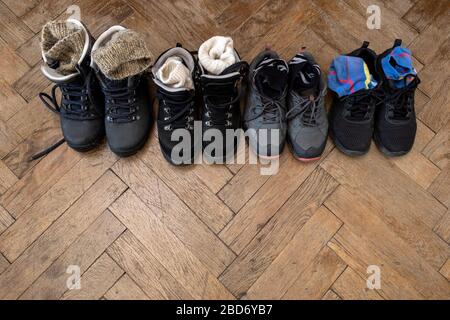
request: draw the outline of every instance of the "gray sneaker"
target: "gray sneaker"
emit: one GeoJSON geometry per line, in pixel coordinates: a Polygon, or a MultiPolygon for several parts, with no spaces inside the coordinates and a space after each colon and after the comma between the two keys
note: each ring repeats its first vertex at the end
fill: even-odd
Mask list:
{"type": "Polygon", "coordinates": [[[326,144],[328,132],[328,121],[324,103],[324,99],[327,90],[326,83],[324,76],[311,54],[304,52],[296,55],[289,63],[290,76],[289,77],[288,111],[286,116],[288,121],[288,139],[292,152],[297,159],[305,162],[318,160],[322,154],[326,144]]]}
{"type": "Polygon", "coordinates": [[[248,98],[244,116],[244,124],[248,134],[250,148],[257,154],[262,157],[278,157],[281,153],[284,147],[287,129],[286,116],[286,97],[288,86],[289,67],[286,62],[279,57],[277,53],[269,50],[265,50],[258,55],[250,65],[249,74],[248,98]]]}

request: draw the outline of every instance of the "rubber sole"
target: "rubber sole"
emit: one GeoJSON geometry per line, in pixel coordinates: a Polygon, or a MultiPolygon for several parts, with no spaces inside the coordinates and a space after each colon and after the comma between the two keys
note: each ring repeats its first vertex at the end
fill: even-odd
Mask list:
{"type": "Polygon", "coordinates": [[[85,145],[75,145],[70,143],[66,140],[67,145],[71,148],[78,152],[82,152],[82,153],[91,151],[92,150],[99,146],[103,141],[105,136],[103,135],[99,137],[94,141],[95,142],[85,145]]]}
{"type": "Polygon", "coordinates": [[[405,151],[401,151],[393,152],[388,150],[380,141],[379,137],[374,132],[373,139],[374,141],[380,151],[385,155],[389,157],[398,157],[403,156],[410,152],[410,150],[405,151]]]}
{"type": "Polygon", "coordinates": [[[366,151],[362,151],[352,150],[348,149],[342,145],[342,144],[335,136],[332,132],[331,128],[330,130],[330,135],[334,143],[338,150],[340,150],[340,151],[348,156],[353,157],[359,157],[364,155],[367,154],[370,148],[370,144],[369,147],[366,151]]]}
{"type": "MultiPolygon", "coordinates": [[[[296,152],[295,151],[289,138],[287,138],[287,143],[290,150],[295,159],[296,159],[301,162],[307,163],[314,162],[320,160],[323,152],[318,156],[314,157],[306,157],[296,152]]],[[[322,148],[324,151],[327,142],[325,139],[324,146],[323,144],[322,148]]]]}

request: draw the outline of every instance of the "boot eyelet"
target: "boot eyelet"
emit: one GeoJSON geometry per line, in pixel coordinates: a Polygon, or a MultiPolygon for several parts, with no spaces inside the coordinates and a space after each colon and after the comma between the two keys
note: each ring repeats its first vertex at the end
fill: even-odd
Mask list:
{"type": "Polygon", "coordinates": [[[226,125],[226,126],[231,127],[232,126],[232,122],[227,120],[226,125]]]}
{"type": "Polygon", "coordinates": [[[211,122],[210,121],[206,121],[205,124],[207,127],[211,127],[211,122]]]}
{"type": "Polygon", "coordinates": [[[172,126],[170,125],[166,125],[165,127],[164,125],[164,130],[167,131],[171,131],[172,130],[172,126]]]}
{"type": "Polygon", "coordinates": [[[170,113],[170,109],[166,107],[162,110],[165,110],[163,111],[169,114],[170,113]]]}
{"type": "Polygon", "coordinates": [[[168,121],[170,118],[171,117],[164,117],[164,121],[168,121]]]}
{"type": "Polygon", "coordinates": [[[209,112],[208,110],[205,114],[206,117],[210,118],[211,116],[210,110],[209,112]]]}

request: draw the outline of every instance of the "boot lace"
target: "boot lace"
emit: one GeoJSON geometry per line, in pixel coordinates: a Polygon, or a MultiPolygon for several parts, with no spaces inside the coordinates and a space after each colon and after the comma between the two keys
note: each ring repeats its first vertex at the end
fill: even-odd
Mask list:
{"type": "Polygon", "coordinates": [[[193,115],[194,111],[194,96],[193,92],[191,92],[183,98],[168,92],[158,91],[157,96],[163,106],[163,110],[166,115],[163,120],[157,121],[164,126],[164,130],[169,131],[176,129],[183,128],[189,130],[193,130],[193,122],[195,119],[193,115]]]}
{"type": "Polygon", "coordinates": [[[294,107],[289,110],[286,115],[287,119],[290,120],[299,116],[302,124],[309,127],[313,127],[317,125],[317,117],[318,105],[325,95],[325,90],[316,98],[301,96],[293,92],[291,94],[294,103],[294,107]]]}
{"type": "Polygon", "coordinates": [[[136,106],[136,95],[137,85],[131,87],[120,87],[116,88],[108,87],[104,88],[106,111],[106,120],[113,123],[125,123],[134,121],[139,120],[139,116],[137,114],[138,109],[139,111],[139,106],[136,106]]]}

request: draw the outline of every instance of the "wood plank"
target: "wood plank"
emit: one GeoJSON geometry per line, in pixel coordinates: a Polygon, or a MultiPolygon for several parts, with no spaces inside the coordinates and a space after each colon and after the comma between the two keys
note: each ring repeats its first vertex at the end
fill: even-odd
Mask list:
{"type": "Polygon", "coordinates": [[[10,169],[6,166],[2,160],[0,160],[0,195],[3,194],[9,190],[18,180],[18,179],[10,169]]]}
{"type": "MultiPolygon", "coordinates": [[[[396,251],[409,252],[415,253],[410,255],[409,260],[419,266],[425,262],[426,267],[422,267],[423,270],[436,270],[440,267],[450,254],[450,250],[449,246],[432,232],[429,227],[418,221],[409,215],[390,215],[385,213],[380,207],[374,206],[371,202],[360,196],[357,190],[348,189],[345,187],[340,187],[325,201],[325,205],[355,233],[367,236],[368,239],[379,239],[376,244],[383,250],[385,255],[391,254],[396,261],[401,260],[396,251]],[[417,261],[413,261],[416,257],[417,261]]],[[[409,268],[413,267],[409,264],[409,268]]]]}
{"type": "MultiPolygon", "coordinates": [[[[443,83],[439,82],[436,82],[433,84],[439,87],[439,92],[437,92],[423,108],[421,112],[418,114],[418,118],[422,121],[434,131],[437,132],[441,130],[446,124],[450,119],[450,112],[448,107],[450,104],[450,78],[447,78],[443,83]]],[[[428,64],[425,69],[426,74],[425,79],[422,79],[422,81],[429,81],[431,74],[427,72],[429,71],[428,67],[431,67],[431,72],[436,71],[437,65],[432,66],[428,64]]],[[[448,70],[450,72],[450,63],[447,64],[448,70]]],[[[446,67],[441,64],[441,67],[445,70],[446,67]]],[[[430,90],[431,89],[423,88],[426,90],[430,90]]],[[[421,76],[423,77],[423,72],[421,76]]],[[[442,76],[439,75],[438,78],[442,76]]]]}
{"type": "Polygon", "coordinates": [[[10,225],[14,223],[15,220],[13,218],[1,205],[0,207],[0,234],[2,234],[10,225]]]}
{"type": "Polygon", "coordinates": [[[0,108],[2,112],[0,114],[0,121],[6,122],[8,120],[16,113],[26,105],[25,100],[13,90],[9,84],[6,80],[0,78],[0,108]]]}
{"type": "Polygon", "coordinates": [[[333,290],[328,290],[326,294],[323,296],[321,300],[342,300],[342,298],[337,295],[333,290]]]}
{"type": "Polygon", "coordinates": [[[39,128],[28,137],[20,143],[7,155],[3,159],[4,163],[8,166],[19,179],[23,177],[28,171],[40,162],[42,158],[34,161],[30,161],[30,157],[45,149],[59,141],[62,137],[59,117],[49,117],[43,124],[41,128],[39,128]]]}
{"type": "Polygon", "coordinates": [[[389,158],[388,161],[392,163],[404,172],[409,177],[424,189],[427,189],[441,172],[439,168],[425,156],[421,152],[434,136],[434,132],[427,127],[419,120],[417,123],[417,131],[414,145],[411,151],[406,155],[401,157],[389,158]]]}
{"type": "Polygon", "coordinates": [[[43,235],[36,240],[0,277],[0,299],[16,299],[70,246],[106,209],[126,188],[122,181],[115,176],[112,172],[108,171],[59,219],[48,228],[43,235]]]}
{"type": "Polygon", "coordinates": [[[35,7],[39,4],[39,0],[18,1],[14,0],[2,0],[8,7],[16,16],[20,17],[35,7]]]}
{"type": "MultiPolygon", "coordinates": [[[[59,119],[55,114],[46,109],[42,102],[38,96],[36,96],[27,104],[22,108],[7,121],[8,126],[12,127],[18,134],[24,138],[28,137],[34,132],[38,130],[51,118],[59,119]]],[[[47,87],[44,92],[48,93],[51,91],[51,87],[47,87]]]]}
{"type": "Polygon", "coordinates": [[[12,85],[21,78],[29,72],[30,68],[26,62],[6,43],[0,38],[0,53],[2,57],[0,61],[0,67],[2,71],[0,78],[1,79],[10,85],[12,85]]]}
{"type": "Polygon", "coordinates": [[[445,214],[444,214],[442,218],[433,229],[438,235],[448,243],[450,244],[450,210],[445,214]]]}
{"type": "Polygon", "coordinates": [[[126,231],[121,237],[108,248],[107,252],[121,267],[126,273],[145,293],[150,299],[155,300],[169,299],[173,300],[178,299],[178,300],[193,299],[186,289],[176,280],[152,254],[130,231],[126,231]]]}
{"type": "MultiPolygon", "coordinates": [[[[448,50],[450,38],[449,39],[450,27],[448,23],[450,19],[450,5],[447,1],[447,8],[439,15],[437,17],[430,26],[425,29],[414,41],[411,45],[411,49],[415,57],[417,57],[422,63],[427,64],[434,60],[439,51],[446,52],[443,50],[448,50]]],[[[448,52],[446,56],[448,57],[448,52]]]]}
{"type": "Polygon", "coordinates": [[[37,200],[42,196],[63,176],[73,167],[77,164],[80,159],[81,155],[64,144],[52,152],[41,161],[11,188],[4,194],[0,198],[0,202],[10,213],[13,217],[17,218],[37,200]]]}
{"type": "Polygon", "coordinates": [[[226,166],[203,163],[194,167],[193,170],[194,172],[205,185],[207,185],[214,194],[218,193],[227,183],[228,181],[232,179],[233,175],[227,168],[226,166]]]}
{"type": "Polygon", "coordinates": [[[135,157],[130,159],[118,161],[112,170],[124,181],[164,224],[168,228],[169,228],[198,259],[216,276],[222,273],[225,269],[235,258],[235,254],[223,244],[217,236],[167,187],[168,186],[139,159],[135,157]]]}
{"type": "Polygon", "coordinates": [[[30,101],[34,98],[37,97],[39,93],[44,91],[51,83],[42,73],[40,64],[37,64],[27,72],[21,78],[14,82],[13,87],[26,101],[30,101]]]}
{"type": "Polygon", "coordinates": [[[264,8],[267,4],[267,0],[244,0],[242,1],[232,1],[217,17],[217,23],[225,30],[229,30],[233,31],[239,27],[243,23],[262,8],[264,8]]]}
{"type": "Polygon", "coordinates": [[[327,291],[338,277],[340,276],[346,267],[346,265],[332,250],[325,246],[313,260],[310,264],[299,276],[281,299],[300,300],[315,300],[320,299],[327,295],[327,291]]]}
{"type": "Polygon", "coordinates": [[[68,9],[70,5],[74,4],[74,0],[61,0],[56,2],[52,0],[40,0],[39,5],[30,10],[20,18],[34,33],[40,32],[44,24],[49,21],[56,17],[60,14],[68,9]]]}
{"type": "Polygon", "coordinates": [[[406,216],[414,217],[419,221],[432,228],[447,209],[428,193],[415,183],[411,183],[411,179],[394,166],[377,150],[375,146],[372,146],[368,154],[357,159],[350,158],[344,155],[337,150],[334,150],[321,165],[322,167],[349,190],[357,190],[363,196],[365,200],[383,210],[384,215],[394,217],[406,216]],[[401,206],[399,206],[399,199],[401,199],[401,206]]]}
{"type": "MultiPolygon", "coordinates": [[[[401,274],[395,267],[396,262],[391,260],[380,252],[371,241],[366,241],[358,235],[354,234],[344,223],[343,227],[339,230],[335,236],[327,245],[358,274],[361,279],[368,279],[367,268],[371,265],[375,265],[380,267],[381,275],[381,289],[377,291],[379,295],[385,299],[410,299],[419,300],[425,298],[419,291],[415,289],[408,279],[401,274]]],[[[361,288],[366,288],[366,281],[363,281],[361,288]]],[[[344,300],[346,298],[341,296],[344,300]]]]}
{"type": "MultiPolygon", "coordinates": [[[[286,159],[282,163],[277,174],[269,177],[267,181],[245,205],[220,234],[221,239],[232,248],[233,252],[240,253],[245,247],[277,212],[283,205],[317,167],[320,162],[315,162],[307,164],[301,163],[290,154],[286,154],[286,159]],[[282,184],[284,186],[282,190],[278,187],[282,184]]],[[[324,154],[324,158],[328,154],[332,147],[328,145],[324,154]]]]}
{"type": "Polygon", "coordinates": [[[5,257],[1,254],[0,255],[0,276],[10,265],[10,264],[5,257]]]}
{"type": "MultiPolygon", "coordinates": [[[[67,280],[69,275],[66,273],[68,266],[74,265],[80,267],[80,274],[83,274],[121,234],[125,231],[125,227],[107,210],[93,222],[86,230],[24,293],[20,298],[24,300],[58,300],[67,290],[67,280]]],[[[83,288],[86,284],[82,283],[83,288]]]]}
{"type": "Polygon", "coordinates": [[[329,175],[324,171],[320,169],[316,169],[308,178],[304,183],[291,197],[275,215],[262,229],[221,276],[220,279],[230,291],[238,297],[242,297],[285,247],[295,235],[305,224],[321,205],[326,198],[334,191],[337,186],[337,182],[329,175]]]}
{"type": "Polygon", "coordinates": [[[348,267],[332,286],[334,292],[340,297],[345,300],[383,300],[383,298],[379,295],[375,289],[371,289],[367,288],[366,281],[362,278],[352,269],[348,267]]]}
{"type": "MultiPolygon", "coordinates": [[[[448,95],[449,81],[448,72],[450,72],[450,40],[448,40],[438,51],[430,62],[426,64],[424,68],[418,73],[421,80],[420,88],[426,95],[432,98],[439,99],[443,102],[448,101],[448,95]]],[[[448,118],[447,111],[446,109],[442,115],[444,119],[444,124],[446,123],[448,118]]],[[[427,124],[436,132],[439,128],[436,129],[425,121],[423,121],[427,124]]],[[[422,113],[424,113],[426,108],[423,109],[422,113]]],[[[428,102],[432,104],[432,101],[428,102]]]]}
{"type": "MultiPolygon", "coordinates": [[[[261,175],[261,165],[256,165],[248,163],[242,167],[222,190],[218,194],[219,198],[231,208],[234,212],[238,212],[270,177],[267,175],[261,175]]],[[[287,158],[287,154],[283,153],[280,158],[280,167],[287,158]]]]}
{"type": "Polygon", "coordinates": [[[172,231],[161,222],[148,206],[147,207],[130,189],[116,201],[110,208],[111,210],[119,219],[149,250],[158,260],[186,289],[194,298],[203,299],[232,299],[231,295],[217,279],[192,253],[176,236],[172,231]]]}
{"type": "MultiPolygon", "coordinates": [[[[391,9],[388,4],[393,1],[373,0],[345,0],[346,3],[356,11],[367,21],[368,14],[367,13],[367,8],[372,5],[376,5],[380,8],[382,16],[381,19],[381,27],[380,31],[389,39],[403,39],[405,45],[409,45],[418,35],[418,32],[409,25],[399,18],[398,13],[391,9]]],[[[365,26],[364,30],[367,30],[367,26],[365,26]]],[[[385,47],[386,50],[389,47],[385,47]]]]}
{"type": "Polygon", "coordinates": [[[427,157],[440,168],[443,169],[449,165],[450,153],[450,121],[448,121],[446,125],[437,133],[431,141],[424,149],[422,153],[427,157]]]}
{"type": "Polygon", "coordinates": [[[439,176],[435,179],[428,189],[428,191],[447,207],[450,207],[450,166],[447,166],[447,167],[443,169],[439,176]]]}
{"type": "Polygon", "coordinates": [[[68,290],[60,300],[95,300],[99,299],[120,279],[124,272],[107,254],[103,254],[82,276],[80,280],[81,289],[68,290]]]}
{"type": "MultiPolygon", "coordinates": [[[[301,295],[301,288],[298,287],[304,284],[304,280],[315,280],[310,278],[312,271],[308,270],[309,264],[321,255],[321,250],[333,236],[341,226],[342,224],[336,217],[325,208],[321,207],[297,233],[285,248],[265,271],[257,280],[248,291],[245,298],[253,300],[264,299],[274,300],[283,298],[290,299],[295,299],[301,295]],[[303,277],[304,273],[309,274],[309,276],[303,277]],[[303,249],[299,253],[299,247],[303,249]]],[[[340,273],[344,270],[346,264],[342,263],[338,270],[331,273],[337,273],[325,289],[317,295],[321,297],[340,273]]],[[[319,275],[326,282],[327,275],[326,273],[319,275]]],[[[329,254],[334,256],[339,259],[330,249],[329,254]]]]}
{"type": "Polygon", "coordinates": [[[37,201],[20,215],[15,224],[0,236],[0,251],[4,253],[12,262],[55,221],[109,169],[116,161],[116,157],[105,147],[88,154],[65,174],[37,201]]]}
{"type": "Polygon", "coordinates": [[[149,298],[135,282],[126,274],[125,274],[105,293],[104,297],[108,300],[148,300],[149,298]]]}
{"type": "Polygon", "coordinates": [[[385,6],[390,9],[396,12],[399,17],[403,16],[407,13],[409,9],[415,5],[417,1],[415,0],[382,0],[385,6]]]}
{"type": "Polygon", "coordinates": [[[11,48],[15,49],[32,37],[34,34],[28,27],[2,2],[0,2],[0,35],[2,39],[6,41],[11,48]]]}
{"type": "Polygon", "coordinates": [[[11,128],[4,122],[0,119],[0,159],[4,157],[18,145],[22,140],[21,136],[19,135],[11,128]]]}
{"type": "Polygon", "coordinates": [[[207,225],[217,234],[230,220],[234,216],[232,212],[198,177],[194,172],[192,167],[183,167],[173,171],[173,166],[164,159],[159,149],[158,140],[152,137],[150,141],[140,153],[142,161],[159,176],[159,178],[165,182],[169,188],[171,188],[179,198],[183,200],[190,209],[207,225]]]}
{"type": "Polygon", "coordinates": [[[405,20],[415,27],[417,30],[422,31],[431,23],[432,23],[439,14],[445,13],[449,9],[449,5],[448,1],[444,0],[435,0],[433,1],[416,1],[413,7],[411,7],[407,13],[403,17],[404,21],[405,20]]]}
{"type": "Polygon", "coordinates": [[[440,272],[450,283],[450,259],[447,260],[447,261],[441,269],[440,272]]]}

